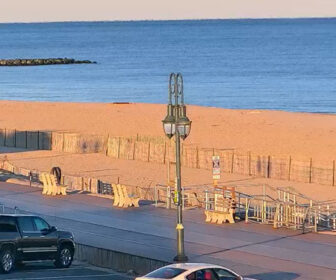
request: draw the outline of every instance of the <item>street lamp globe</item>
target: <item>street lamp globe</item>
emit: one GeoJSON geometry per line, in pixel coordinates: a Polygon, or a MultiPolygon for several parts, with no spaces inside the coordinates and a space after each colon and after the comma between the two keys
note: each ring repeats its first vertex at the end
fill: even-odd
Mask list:
{"type": "Polygon", "coordinates": [[[165,118],[162,122],[163,122],[163,128],[166,135],[170,140],[175,133],[176,126],[175,123],[175,118],[173,114],[173,107],[170,103],[167,107],[167,114],[165,118]]]}
{"type": "Polygon", "coordinates": [[[186,107],[183,103],[182,105],[179,105],[179,115],[177,121],[177,129],[181,138],[184,140],[187,138],[190,132],[191,128],[191,122],[187,116],[186,115],[186,107]]]}
{"type": "Polygon", "coordinates": [[[183,116],[179,118],[177,125],[177,129],[181,138],[184,140],[187,138],[190,132],[191,128],[191,121],[185,116],[183,116]]]}

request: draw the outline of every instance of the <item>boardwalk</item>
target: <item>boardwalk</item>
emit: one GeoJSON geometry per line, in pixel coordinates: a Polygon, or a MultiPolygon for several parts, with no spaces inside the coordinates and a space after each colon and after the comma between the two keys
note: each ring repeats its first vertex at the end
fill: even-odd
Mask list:
{"type": "MultiPolygon", "coordinates": [[[[335,236],[324,235],[311,233],[303,235],[299,232],[286,230],[274,230],[269,226],[240,223],[232,225],[209,225],[204,223],[204,216],[200,210],[185,210],[184,215],[186,251],[191,261],[200,262],[210,262],[227,266],[246,276],[250,276],[260,279],[336,279],[336,240],[335,236]]],[[[151,205],[144,205],[140,208],[118,209],[112,208],[112,200],[81,194],[72,194],[65,197],[42,197],[40,189],[0,183],[0,203],[12,208],[16,206],[20,209],[44,215],[51,224],[74,232],[77,242],[84,244],[152,258],[165,261],[171,261],[175,254],[175,211],[155,207],[151,205]]]]}

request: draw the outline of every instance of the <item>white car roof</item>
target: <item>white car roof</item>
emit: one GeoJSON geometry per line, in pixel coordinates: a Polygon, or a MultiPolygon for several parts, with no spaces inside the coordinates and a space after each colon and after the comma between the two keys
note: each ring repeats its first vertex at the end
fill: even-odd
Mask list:
{"type": "Polygon", "coordinates": [[[203,269],[210,268],[223,268],[222,266],[214,265],[215,264],[197,263],[175,263],[177,264],[172,264],[167,266],[167,267],[180,268],[180,269],[193,270],[203,269]]]}

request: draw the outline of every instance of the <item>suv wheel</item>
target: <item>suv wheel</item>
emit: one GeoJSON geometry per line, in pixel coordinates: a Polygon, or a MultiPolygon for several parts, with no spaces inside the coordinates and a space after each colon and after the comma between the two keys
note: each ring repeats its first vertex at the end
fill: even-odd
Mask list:
{"type": "Polygon", "coordinates": [[[73,258],[73,250],[70,246],[66,245],[63,246],[62,245],[59,251],[55,262],[55,266],[59,268],[68,268],[72,264],[73,258]]]}
{"type": "Polygon", "coordinates": [[[2,271],[4,273],[8,273],[12,271],[14,267],[15,259],[14,254],[12,250],[8,248],[4,248],[0,253],[0,271],[2,271]]]}

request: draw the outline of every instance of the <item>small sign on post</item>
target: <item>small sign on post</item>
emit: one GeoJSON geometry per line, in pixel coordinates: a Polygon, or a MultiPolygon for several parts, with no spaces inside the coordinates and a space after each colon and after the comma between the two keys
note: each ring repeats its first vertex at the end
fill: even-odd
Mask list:
{"type": "Polygon", "coordinates": [[[214,185],[217,186],[217,181],[220,180],[220,157],[218,156],[214,156],[212,157],[213,169],[213,175],[214,185]]]}

